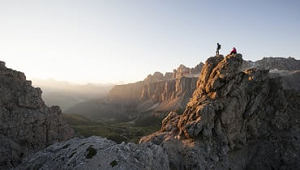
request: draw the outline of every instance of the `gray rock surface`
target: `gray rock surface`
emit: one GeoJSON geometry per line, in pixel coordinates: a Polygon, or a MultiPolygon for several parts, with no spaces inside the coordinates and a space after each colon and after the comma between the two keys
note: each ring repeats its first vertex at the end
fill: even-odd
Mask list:
{"type": "Polygon", "coordinates": [[[172,112],[163,120],[162,127],[160,131],[142,138],[140,142],[150,142],[158,144],[162,146],[167,150],[170,160],[170,165],[172,169],[296,169],[299,167],[300,153],[300,130],[299,126],[300,116],[300,91],[287,90],[282,87],[282,81],[281,77],[271,77],[268,70],[261,70],[254,68],[241,72],[243,62],[242,55],[237,54],[235,55],[221,56],[209,58],[203,68],[198,80],[197,87],[190,102],[182,115],[172,112]]]}
{"type": "Polygon", "coordinates": [[[139,170],[143,169],[147,170],[158,169],[168,170],[169,168],[168,156],[162,147],[149,143],[137,145],[132,143],[124,144],[126,143],[116,144],[115,142],[99,137],[95,136],[83,139],[75,138],[65,142],[60,143],[56,143],[52,145],[30,158],[16,169],[24,169],[33,170],[38,169],[42,170],[55,169],[67,170],[80,169],[103,169],[107,170],[111,169],[126,170],[139,170]]]}
{"type": "Polygon", "coordinates": [[[0,66],[0,138],[1,142],[0,151],[0,155],[6,155],[0,158],[0,169],[12,168],[17,165],[24,156],[28,153],[40,150],[58,141],[63,141],[71,138],[75,136],[74,132],[64,121],[60,115],[61,111],[59,107],[55,106],[51,107],[47,107],[44,103],[41,97],[41,89],[32,87],[30,81],[27,81],[25,75],[22,73],[5,67],[5,63],[1,61],[0,66]]]}

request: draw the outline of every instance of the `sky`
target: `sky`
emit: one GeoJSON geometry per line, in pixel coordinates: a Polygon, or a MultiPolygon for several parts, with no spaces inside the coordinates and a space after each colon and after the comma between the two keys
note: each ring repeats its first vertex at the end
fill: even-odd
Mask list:
{"type": "Polygon", "coordinates": [[[215,55],[216,43],[219,42],[222,46],[220,53],[227,55],[234,46],[242,54],[244,59],[255,61],[267,57],[293,57],[300,60],[300,0],[294,0],[208,0],[75,0],[0,0],[0,60],[6,62],[6,66],[25,73],[28,79],[51,79],[62,80],[77,83],[129,83],[143,80],[149,74],[159,71],[163,73],[171,71],[182,64],[188,67],[194,67],[201,62],[205,62],[207,58],[215,55]]]}

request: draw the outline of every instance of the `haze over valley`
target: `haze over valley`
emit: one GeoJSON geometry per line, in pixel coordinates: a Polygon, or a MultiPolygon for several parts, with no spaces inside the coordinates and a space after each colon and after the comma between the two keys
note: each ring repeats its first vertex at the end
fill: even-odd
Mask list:
{"type": "Polygon", "coordinates": [[[43,99],[48,106],[56,105],[60,106],[63,111],[79,103],[95,99],[106,97],[109,91],[114,85],[112,84],[92,84],[78,85],[65,81],[58,81],[51,79],[44,80],[38,79],[32,79],[32,82],[33,86],[41,88],[43,92],[42,95],[43,99]]]}

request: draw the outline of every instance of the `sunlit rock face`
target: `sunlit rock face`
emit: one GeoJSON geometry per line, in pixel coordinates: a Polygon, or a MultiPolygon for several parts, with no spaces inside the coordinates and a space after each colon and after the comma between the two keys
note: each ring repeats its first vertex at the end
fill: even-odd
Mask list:
{"type": "Polygon", "coordinates": [[[108,101],[111,103],[115,103],[125,105],[140,105],[149,100],[154,103],[161,103],[169,100],[173,100],[177,98],[181,99],[179,102],[175,103],[179,106],[185,107],[185,106],[192,94],[196,87],[196,83],[203,64],[201,63],[192,69],[181,65],[171,73],[167,72],[164,76],[161,72],[156,72],[152,75],[148,75],[144,80],[139,82],[122,85],[118,85],[112,88],[108,95],[108,101]]]}
{"type": "Polygon", "coordinates": [[[1,143],[0,150],[1,155],[0,162],[0,169],[4,169],[11,168],[17,165],[26,154],[30,152],[34,152],[44,148],[54,143],[54,142],[63,141],[71,138],[75,135],[73,131],[64,121],[60,115],[61,111],[58,106],[48,107],[44,103],[41,97],[41,89],[32,87],[30,81],[27,81],[25,76],[23,73],[7,68],[6,67],[4,62],[0,62],[0,139],[1,143]]]}
{"type": "MultiPolygon", "coordinates": [[[[136,110],[136,118],[141,112],[145,116],[157,115],[161,117],[164,117],[166,113],[172,110],[180,110],[184,109],[186,105],[189,101],[191,97],[193,92],[196,88],[196,84],[201,70],[203,65],[202,62],[194,68],[189,68],[181,65],[176,69],[174,69],[173,73],[169,72],[165,73],[165,75],[159,72],[156,72],[152,75],[148,75],[144,80],[139,82],[122,85],[118,85],[112,88],[107,97],[108,104],[114,104],[127,107],[127,109],[132,110],[136,110]],[[149,114],[145,114],[146,111],[149,114]]],[[[131,113],[130,117],[134,117],[131,113]]]]}
{"type": "Polygon", "coordinates": [[[207,60],[198,79],[197,87],[183,114],[179,114],[172,112],[163,120],[161,130],[151,135],[142,138],[140,142],[152,142],[163,146],[166,148],[170,158],[170,164],[175,169],[180,169],[183,167],[187,169],[276,169],[284,168],[293,169],[299,168],[300,152],[300,130],[299,126],[300,116],[300,95],[299,91],[285,89],[282,85],[283,79],[279,76],[273,76],[268,70],[264,70],[253,68],[243,71],[243,61],[241,53],[236,55],[220,56],[212,57],[207,60]]]}

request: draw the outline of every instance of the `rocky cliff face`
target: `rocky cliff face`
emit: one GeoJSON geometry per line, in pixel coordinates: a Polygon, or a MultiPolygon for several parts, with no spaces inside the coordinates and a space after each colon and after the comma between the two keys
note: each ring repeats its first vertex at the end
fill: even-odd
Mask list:
{"type": "Polygon", "coordinates": [[[196,87],[197,78],[195,77],[180,77],[180,78],[168,80],[164,81],[154,82],[144,85],[141,96],[141,101],[145,103],[150,101],[156,104],[156,103],[159,104],[155,107],[151,107],[154,109],[156,108],[158,110],[165,111],[169,111],[173,109],[180,108],[184,108],[193,92],[193,91],[196,87]],[[172,104],[164,109],[159,109],[157,108],[161,108],[167,103],[172,104]]]}
{"type": "Polygon", "coordinates": [[[297,169],[299,166],[300,154],[300,141],[299,143],[300,131],[299,125],[300,117],[300,95],[299,91],[286,90],[281,86],[282,79],[279,77],[273,79],[268,70],[252,69],[241,72],[243,61],[241,54],[236,55],[222,56],[209,58],[203,68],[198,80],[196,89],[182,116],[173,111],[163,120],[161,131],[145,137],[141,139],[141,142],[151,142],[159,144],[165,148],[169,155],[171,167],[175,169],[282,169],[297,169]]]}
{"type": "Polygon", "coordinates": [[[44,148],[55,142],[69,139],[75,135],[72,129],[70,129],[66,123],[62,120],[60,107],[55,106],[51,107],[47,107],[44,103],[41,97],[41,89],[32,87],[30,81],[27,81],[25,76],[23,73],[10,69],[6,68],[4,62],[0,62],[0,139],[1,143],[0,150],[1,155],[0,164],[1,169],[12,168],[20,162],[23,156],[30,152],[34,152],[44,148]]]}
{"type": "Polygon", "coordinates": [[[196,87],[196,83],[198,75],[199,75],[203,65],[202,62],[194,68],[189,68],[181,65],[171,73],[166,73],[164,76],[161,72],[156,72],[152,75],[148,75],[144,80],[136,83],[132,83],[123,85],[117,85],[109,92],[108,97],[108,101],[111,103],[115,103],[125,105],[139,105],[148,100],[152,100],[153,103],[163,102],[168,100],[172,100],[178,97],[184,98],[183,102],[181,105],[185,106],[191,96],[192,93],[196,87]]]}
{"type": "Polygon", "coordinates": [[[164,76],[162,73],[156,72],[152,75],[148,75],[148,77],[143,81],[135,83],[115,86],[109,93],[108,98],[108,102],[124,106],[124,105],[136,107],[137,113],[147,112],[151,111],[151,114],[155,114],[155,112],[168,112],[175,109],[183,109],[190,99],[191,96],[196,87],[196,83],[203,64],[201,63],[194,68],[189,68],[181,65],[171,73],[166,73],[164,76]]]}

